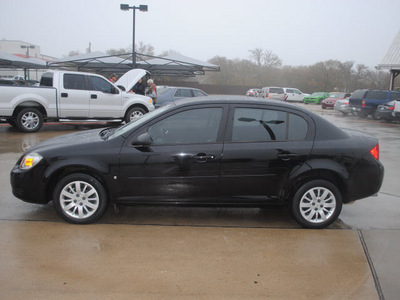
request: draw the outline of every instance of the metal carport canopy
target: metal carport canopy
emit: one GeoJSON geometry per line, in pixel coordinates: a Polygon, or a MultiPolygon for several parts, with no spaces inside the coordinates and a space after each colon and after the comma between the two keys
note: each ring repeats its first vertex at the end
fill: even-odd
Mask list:
{"type": "Polygon", "coordinates": [[[391,76],[390,81],[390,85],[389,89],[392,90],[394,89],[394,81],[396,77],[400,74],[400,31],[399,31],[381,62],[376,68],[379,69],[388,69],[390,72],[391,76]]]}
{"type": "Polygon", "coordinates": [[[0,51],[0,68],[4,68],[11,69],[15,68],[18,69],[44,69],[48,68],[46,61],[36,58],[24,58],[4,52],[0,51]]]}
{"type": "Polygon", "coordinates": [[[206,71],[220,71],[220,67],[216,65],[211,64],[178,54],[175,54],[164,57],[159,57],[137,53],[135,57],[139,58],[134,67],[131,60],[132,54],[130,53],[115,55],[109,55],[99,52],[91,53],[75,56],[51,62],[48,63],[48,66],[57,68],[62,67],[75,68],[81,71],[88,71],[100,73],[109,73],[113,72],[118,73],[124,73],[133,68],[141,68],[147,70],[154,76],[176,76],[193,77],[197,75],[204,75],[206,71]]]}

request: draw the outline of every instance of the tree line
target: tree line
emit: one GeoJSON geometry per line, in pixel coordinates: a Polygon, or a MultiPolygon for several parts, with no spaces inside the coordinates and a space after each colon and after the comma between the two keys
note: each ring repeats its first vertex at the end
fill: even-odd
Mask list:
{"type": "Polygon", "coordinates": [[[235,85],[252,86],[255,88],[260,88],[266,86],[292,87],[297,88],[304,92],[310,93],[318,91],[324,91],[328,92],[335,91],[352,92],[357,89],[369,88],[370,89],[388,89],[390,76],[389,72],[372,69],[363,64],[357,64],[353,61],[347,61],[343,62],[336,60],[329,60],[316,63],[310,66],[283,66],[279,57],[270,51],[257,48],[250,51],[250,59],[229,59],[225,57],[217,56],[207,62],[220,66],[222,72],[214,73],[209,73],[201,77],[201,83],[208,83],[224,85],[235,85]]]}
{"type": "MultiPolygon", "coordinates": [[[[388,89],[390,74],[386,71],[372,69],[363,64],[357,64],[353,61],[346,61],[330,60],[319,62],[309,66],[286,66],[282,64],[282,60],[270,50],[261,48],[249,49],[249,59],[231,59],[221,56],[216,56],[207,61],[210,63],[220,66],[220,72],[209,72],[201,76],[197,76],[197,79],[200,84],[207,84],[231,86],[243,86],[257,88],[261,88],[265,86],[271,86],[290,87],[297,88],[304,92],[309,93],[320,91],[324,91],[329,92],[333,91],[352,92],[357,89],[369,88],[370,89],[388,89]]],[[[135,46],[136,52],[148,55],[155,56],[155,50],[152,45],[141,42],[135,46]]],[[[110,49],[105,52],[110,55],[116,55],[132,52],[132,47],[126,48],[110,49]]],[[[178,52],[173,50],[169,50],[156,55],[161,57],[178,52]]]]}

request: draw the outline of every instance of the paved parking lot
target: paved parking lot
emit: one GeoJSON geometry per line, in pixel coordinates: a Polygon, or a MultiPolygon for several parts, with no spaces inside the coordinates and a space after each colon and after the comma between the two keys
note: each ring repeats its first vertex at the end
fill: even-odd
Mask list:
{"type": "Polygon", "coordinates": [[[303,106],[317,112],[337,125],[363,130],[379,138],[382,162],[385,167],[385,179],[380,194],[345,206],[338,221],[326,230],[306,230],[299,227],[284,208],[259,209],[217,208],[131,207],[123,208],[117,217],[111,208],[98,224],[83,226],[71,225],[59,220],[51,204],[43,206],[25,203],[12,196],[9,181],[9,171],[24,149],[45,139],[73,131],[92,128],[104,124],[82,125],[45,125],[41,132],[30,134],[19,133],[7,125],[0,126],[0,259],[0,281],[1,299],[68,299],[72,297],[79,299],[299,299],[397,299],[400,291],[397,278],[400,261],[398,250],[400,245],[400,187],[397,183],[400,173],[400,160],[397,153],[400,146],[400,125],[342,116],[331,110],[323,110],[317,105],[303,106]]]}

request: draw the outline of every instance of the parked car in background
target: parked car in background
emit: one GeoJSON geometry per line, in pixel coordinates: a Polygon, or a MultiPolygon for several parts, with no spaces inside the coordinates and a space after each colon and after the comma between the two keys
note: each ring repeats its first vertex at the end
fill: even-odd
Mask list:
{"type": "Polygon", "coordinates": [[[386,122],[399,121],[400,119],[400,115],[396,115],[395,112],[395,105],[396,101],[395,100],[379,105],[378,106],[375,115],[377,119],[388,121],[386,122]]]}
{"type": "Polygon", "coordinates": [[[257,97],[260,92],[261,94],[261,89],[250,89],[246,92],[246,96],[252,96],[257,97]]]}
{"type": "Polygon", "coordinates": [[[199,89],[186,87],[185,87],[162,86],[157,88],[157,93],[158,99],[156,104],[156,108],[167,104],[170,102],[181,99],[186,98],[199,97],[208,95],[207,93],[199,89]]]}
{"type": "Polygon", "coordinates": [[[284,89],[280,87],[264,87],[261,89],[261,93],[257,96],[268,99],[285,100],[286,97],[284,89]]]}
{"type": "Polygon", "coordinates": [[[329,108],[334,108],[334,106],[337,100],[341,100],[347,97],[350,97],[351,95],[350,93],[340,92],[332,92],[334,93],[330,93],[328,98],[324,99],[321,103],[321,107],[324,109],[329,108]]]}
{"type": "Polygon", "coordinates": [[[15,83],[15,80],[8,79],[4,79],[0,78],[0,85],[18,85],[16,81],[15,83]]]}
{"type": "Polygon", "coordinates": [[[74,133],[45,141],[31,148],[18,159],[10,174],[13,195],[27,202],[45,204],[51,201],[60,217],[69,222],[82,224],[95,222],[105,213],[108,203],[116,205],[178,205],[201,206],[246,206],[261,207],[270,204],[286,204],[297,223],[308,228],[322,228],[331,224],[338,218],[343,204],[374,195],[380,190],[385,170],[379,160],[379,141],[370,135],[348,129],[340,129],[325,119],[305,109],[279,101],[268,101],[246,97],[214,96],[179,100],[155,110],[134,121],[118,128],[104,128],[74,133]]]}
{"type": "Polygon", "coordinates": [[[336,110],[340,112],[344,115],[352,114],[356,114],[355,113],[351,107],[349,105],[349,97],[346,98],[337,100],[335,103],[334,108],[334,110],[336,110]]]}
{"type": "Polygon", "coordinates": [[[16,80],[20,80],[24,81],[26,79],[24,77],[19,75],[15,75],[12,79],[16,80]]]}
{"type": "Polygon", "coordinates": [[[48,71],[42,75],[39,87],[27,86],[0,86],[0,118],[6,119],[8,123],[23,132],[34,132],[39,131],[45,121],[60,122],[69,120],[101,120],[127,122],[133,121],[146,113],[155,109],[152,98],[127,92],[136,84],[135,80],[146,74],[147,70],[133,69],[126,73],[114,84],[104,77],[98,74],[68,71],[48,71]]]}
{"type": "Polygon", "coordinates": [[[28,82],[24,80],[14,79],[13,79],[4,78],[0,79],[0,85],[4,85],[21,86],[30,85],[29,82],[28,82]]]}
{"type": "Polygon", "coordinates": [[[304,97],[309,96],[309,94],[302,93],[300,90],[293,88],[283,88],[285,94],[285,98],[284,100],[291,102],[303,102],[304,97]]]}
{"type": "Polygon", "coordinates": [[[400,100],[400,92],[396,91],[382,90],[373,90],[364,89],[360,90],[357,90],[351,95],[349,105],[356,111],[359,117],[366,118],[371,115],[373,119],[378,119],[376,114],[378,105],[386,103],[395,100],[400,100]]]}
{"type": "Polygon", "coordinates": [[[303,102],[303,103],[307,104],[312,103],[317,104],[321,104],[322,101],[329,96],[329,93],[325,92],[315,92],[310,95],[311,96],[304,97],[303,102]]]}

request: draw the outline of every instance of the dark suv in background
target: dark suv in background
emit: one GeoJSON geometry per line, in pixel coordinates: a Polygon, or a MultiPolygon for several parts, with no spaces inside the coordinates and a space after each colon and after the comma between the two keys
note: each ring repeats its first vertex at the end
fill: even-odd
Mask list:
{"type": "Polygon", "coordinates": [[[353,93],[349,99],[349,105],[352,109],[356,111],[358,116],[365,118],[367,118],[370,114],[374,120],[378,118],[377,113],[377,106],[395,100],[400,100],[400,92],[395,91],[383,90],[373,90],[363,89],[361,90],[357,90],[353,93]]]}

